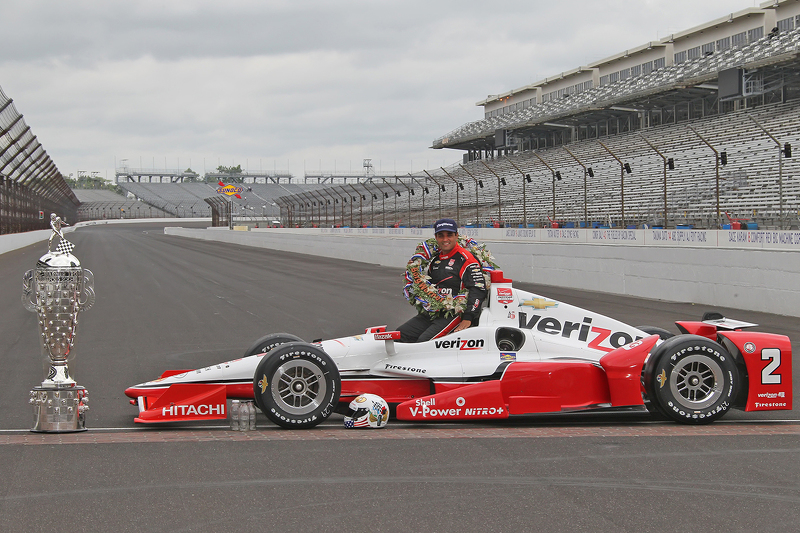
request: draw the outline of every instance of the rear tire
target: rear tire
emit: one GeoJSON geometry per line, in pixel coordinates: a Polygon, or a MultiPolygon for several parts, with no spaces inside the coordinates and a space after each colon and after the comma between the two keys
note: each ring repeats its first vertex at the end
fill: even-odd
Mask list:
{"type": "Polygon", "coordinates": [[[704,337],[692,335],[679,335],[664,341],[649,358],[645,368],[645,389],[649,399],[662,414],[677,422],[687,424],[707,424],[719,419],[731,409],[737,396],[739,385],[739,374],[733,358],[721,345],[704,337]]]}
{"type": "Polygon", "coordinates": [[[654,334],[659,336],[661,340],[665,340],[673,337],[674,334],[665,329],[646,325],[636,326],[636,328],[650,335],[654,334]]]}
{"type": "Polygon", "coordinates": [[[320,348],[314,345],[296,342],[281,345],[270,351],[259,363],[254,376],[254,393],[260,408],[271,421],[283,428],[304,429],[313,427],[328,418],[338,404],[341,388],[339,372],[333,360],[320,348]]]}

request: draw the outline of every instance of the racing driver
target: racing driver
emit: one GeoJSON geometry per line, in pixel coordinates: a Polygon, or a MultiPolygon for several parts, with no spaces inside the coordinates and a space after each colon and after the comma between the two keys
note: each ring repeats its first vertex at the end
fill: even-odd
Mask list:
{"type": "Polygon", "coordinates": [[[423,342],[431,339],[440,334],[447,334],[464,330],[477,323],[481,311],[481,307],[488,293],[480,262],[467,250],[458,244],[458,230],[456,222],[452,219],[444,218],[435,222],[434,226],[435,238],[439,249],[431,259],[428,269],[431,284],[436,287],[441,295],[454,297],[466,288],[468,292],[466,305],[463,313],[455,317],[451,316],[432,317],[427,313],[420,313],[403,324],[398,329],[401,333],[400,342],[423,342]]]}

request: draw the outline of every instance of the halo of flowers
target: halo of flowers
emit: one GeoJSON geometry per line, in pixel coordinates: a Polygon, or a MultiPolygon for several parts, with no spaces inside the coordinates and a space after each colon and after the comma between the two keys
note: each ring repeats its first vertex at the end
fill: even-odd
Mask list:
{"type": "MultiPolygon", "coordinates": [[[[435,318],[458,315],[464,311],[468,291],[464,290],[456,295],[443,296],[431,282],[427,272],[432,257],[440,250],[434,237],[418,244],[414,253],[408,262],[404,278],[406,282],[403,289],[404,297],[422,314],[428,314],[431,318],[435,318]]],[[[465,236],[459,235],[458,244],[463,248],[469,251],[480,263],[486,283],[487,290],[491,284],[490,272],[499,268],[490,252],[485,245],[465,236]]]]}

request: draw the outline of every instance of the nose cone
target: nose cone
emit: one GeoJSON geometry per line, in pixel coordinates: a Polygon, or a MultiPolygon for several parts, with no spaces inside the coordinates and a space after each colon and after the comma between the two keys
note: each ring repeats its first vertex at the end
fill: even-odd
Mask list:
{"type": "Polygon", "coordinates": [[[136,399],[142,396],[153,396],[151,395],[159,396],[163,389],[159,390],[158,394],[154,394],[154,391],[152,387],[147,387],[147,383],[142,383],[130,387],[125,390],[125,395],[132,399],[136,399]]]}

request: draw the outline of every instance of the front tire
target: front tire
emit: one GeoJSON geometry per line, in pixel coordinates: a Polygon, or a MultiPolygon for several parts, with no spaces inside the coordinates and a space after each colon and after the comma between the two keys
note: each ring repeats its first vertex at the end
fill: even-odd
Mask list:
{"type": "Polygon", "coordinates": [[[687,424],[708,424],[724,416],[733,406],[739,387],[739,374],[733,358],[721,345],[704,337],[692,335],[679,335],[664,341],[648,360],[645,369],[645,387],[649,400],[655,404],[660,412],[676,422],[687,424]]]}
{"type": "Polygon", "coordinates": [[[269,334],[255,341],[245,352],[244,357],[268,352],[280,345],[290,342],[305,342],[301,338],[291,334],[285,333],[272,333],[274,334],[269,334]]]}
{"type": "Polygon", "coordinates": [[[304,429],[313,427],[325,420],[334,410],[339,400],[341,385],[338,369],[332,359],[319,347],[305,343],[294,342],[281,345],[273,349],[259,362],[254,377],[254,391],[257,403],[266,416],[274,423],[285,428],[304,429]]]}
{"type": "MultiPolygon", "coordinates": [[[[294,335],[286,333],[273,333],[265,336],[254,342],[245,352],[243,357],[268,353],[273,349],[283,344],[291,342],[303,342],[302,339],[294,335]]],[[[264,406],[261,404],[259,395],[255,394],[254,399],[256,406],[264,412],[264,406]]]]}

